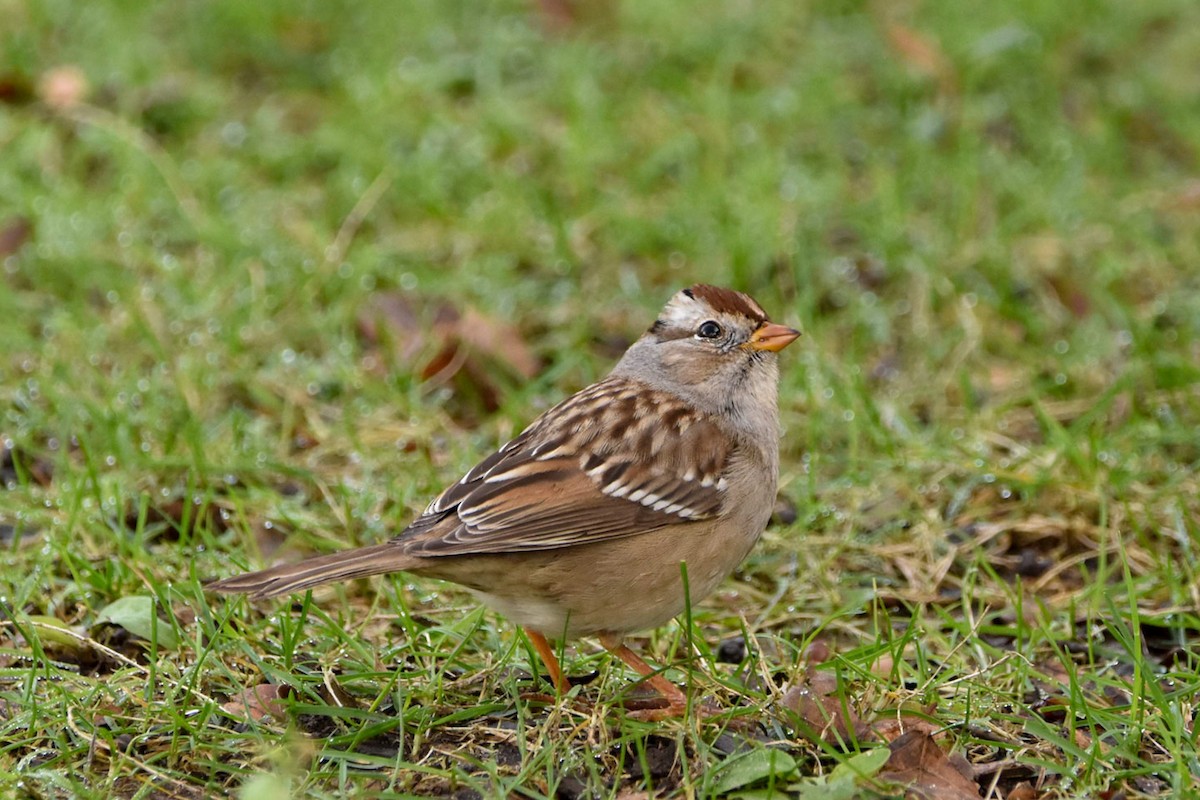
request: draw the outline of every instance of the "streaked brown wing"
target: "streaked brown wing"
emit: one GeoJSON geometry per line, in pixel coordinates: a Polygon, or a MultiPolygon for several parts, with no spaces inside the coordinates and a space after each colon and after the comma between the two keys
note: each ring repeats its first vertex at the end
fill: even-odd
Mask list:
{"type": "Polygon", "coordinates": [[[722,477],[733,453],[727,436],[711,421],[676,398],[625,379],[607,379],[564,401],[446,490],[397,540],[412,555],[457,555],[551,549],[601,541],[653,530],[670,524],[710,518],[721,511],[726,486],[722,477]]]}

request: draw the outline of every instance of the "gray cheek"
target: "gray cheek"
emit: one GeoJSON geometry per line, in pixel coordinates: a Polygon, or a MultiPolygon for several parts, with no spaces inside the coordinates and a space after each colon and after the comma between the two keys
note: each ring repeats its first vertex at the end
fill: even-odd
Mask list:
{"type": "Polygon", "coordinates": [[[681,349],[665,352],[662,359],[663,367],[670,371],[672,379],[685,386],[696,386],[705,382],[711,376],[711,369],[705,368],[703,353],[681,349]]]}

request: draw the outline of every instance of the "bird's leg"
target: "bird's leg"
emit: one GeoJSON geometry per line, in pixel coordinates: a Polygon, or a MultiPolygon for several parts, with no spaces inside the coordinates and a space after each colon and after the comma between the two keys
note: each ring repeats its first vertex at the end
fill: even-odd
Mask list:
{"type": "Polygon", "coordinates": [[[667,707],[657,709],[648,709],[636,713],[648,720],[655,720],[683,716],[687,708],[687,698],[683,691],[660,674],[632,650],[623,644],[619,635],[605,633],[598,636],[603,647],[644,678],[667,702],[667,707]]]}
{"type": "Polygon", "coordinates": [[[525,633],[540,657],[559,696],[567,694],[571,687],[563,674],[557,658],[551,645],[542,634],[529,628],[525,628],[525,633]]]}

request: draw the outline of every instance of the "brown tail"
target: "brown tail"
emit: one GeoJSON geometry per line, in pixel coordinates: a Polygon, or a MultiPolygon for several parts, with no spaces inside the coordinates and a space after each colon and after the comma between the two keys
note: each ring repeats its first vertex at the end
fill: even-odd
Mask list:
{"type": "Polygon", "coordinates": [[[230,577],[208,584],[206,590],[227,593],[247,593],[256,598],[267,598],[301,591],[321,584],[409,569],[418,562],[418,558],[406,554],[394,543],[385,543],[312,558],[298,563],[281,565],[263,570],[230,577]]]}

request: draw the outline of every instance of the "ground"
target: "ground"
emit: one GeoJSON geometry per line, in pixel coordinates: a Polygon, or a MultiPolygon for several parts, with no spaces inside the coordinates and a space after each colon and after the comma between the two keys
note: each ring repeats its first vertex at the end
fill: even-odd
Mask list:
{"type": "Polygon", "coordinates": [[[200,2],[157,5],[0,1],[0,545],[0,794],[37,798],[513,797],[1195,797],[1200,477],[1200,6],[1190,2],[830,3],[428,3],[200,2]],[[274,561],[383,540],[537,412],[602,375],[673,291],[698,280],[741,288],[805,336],[782,355],[782,492],[770,530],[741,569],[684,619],[632,641],[694,700],[683,720],[640,722],[622,704],[642,689],[592,641],[573,642],[562,655],[578,687],[549,703],[525,637],[455,587],[398,575],[263,603],[205,597],[203,581],[274,561]]]}

